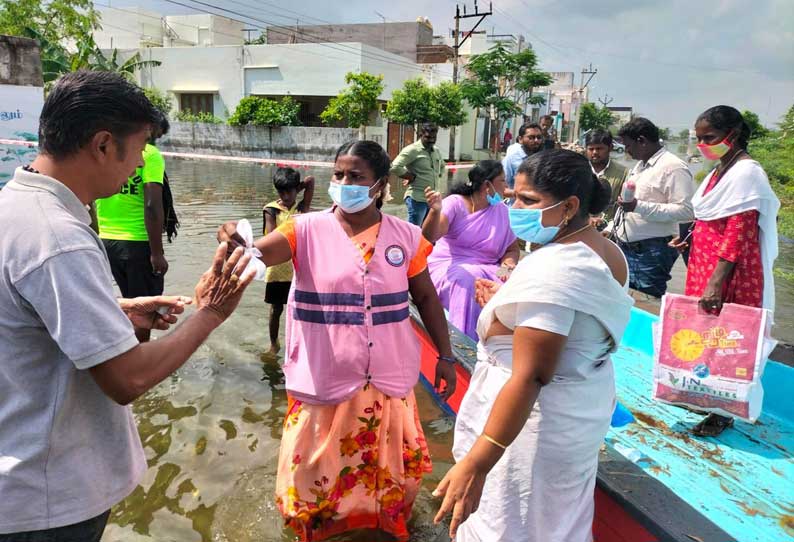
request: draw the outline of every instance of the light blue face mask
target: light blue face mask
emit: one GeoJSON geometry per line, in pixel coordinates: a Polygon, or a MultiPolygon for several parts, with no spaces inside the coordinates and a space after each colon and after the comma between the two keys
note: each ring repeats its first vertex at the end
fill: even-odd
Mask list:
{"type": "Polygon", "coordinates": [[[492,205],[497,205],[503,202],[503,197],[497,192],[493,186],[492,182],[490,186],[494,189],[494,193],[493,195],[487,194],[486,197],[489,204],[489,205],[494,206],[492,205]]]}
{"type": "Polygon", "coordinates": [[[559,206],[563,201],[558,202],[558,203],[543,209],[525,209],[509,208],[509,220],[510,226],[514,234],[519,238],[529,243],[534,244],[545,245],[553,240],[560,230],[559,225],[548,227],[542,225],[542,217],[543,211],[559,206]]]}
{"type": "Polygon", "coordinates": [[[374,199],[370,194],[370,190],[379,183],[372,186],[364,186],[344,184],[340,184],[332,181],[329,185],[328,192],[333,202],[345,212],[351,214],[364,210],[371,205],[374,199]]]}

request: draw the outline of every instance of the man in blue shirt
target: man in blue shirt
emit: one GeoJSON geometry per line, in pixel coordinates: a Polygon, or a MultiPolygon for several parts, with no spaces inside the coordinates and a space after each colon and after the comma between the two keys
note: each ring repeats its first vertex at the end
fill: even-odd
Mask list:
{"type": "Polygon", "coordinates": [[[510,189],[514,188],[514,177],[521,163],[531,155],[542,150],[544,136],[541,127],[535,123],[526,123],[519,128],[517,142],[508,147],[502,163],[505,173],[505,179],[510,189]]]}

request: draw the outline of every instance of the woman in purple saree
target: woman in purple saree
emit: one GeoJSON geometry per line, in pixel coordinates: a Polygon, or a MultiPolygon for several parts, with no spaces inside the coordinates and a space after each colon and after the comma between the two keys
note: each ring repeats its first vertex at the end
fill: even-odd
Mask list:
{"type": "Polygon", "coordinates": [[[501,266],[508,273],[517,263],[519,256],[517,241],[509,226],[508,209],[501,200],[506,188],[504,171],[499,161],[485,160],[480,162],[469,171],[468,181],[455,184],[450,191],[450,195],[444,198],[437,192],[426,190],[429,211],[422,228],[423,235],[436,246],[428,259],[428,269],[443,306],[448,310],[450,323],[477,341],[476,324],[481,310],[474,297],[474,283],[477,278],[499,280],[501,266]]]}

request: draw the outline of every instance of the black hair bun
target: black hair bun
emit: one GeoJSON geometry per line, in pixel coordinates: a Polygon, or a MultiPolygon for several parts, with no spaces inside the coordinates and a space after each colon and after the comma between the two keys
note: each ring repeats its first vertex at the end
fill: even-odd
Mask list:
{"type": "Polygon", "coordinates": [[[593,183],[593,187],[588,209],[588,213],[592,215],[598,214],[604,211],[608,206],[611,200],[612,192],[611,185],[606,181],[599,178],[594,174],[592,175],[593,183]]]}

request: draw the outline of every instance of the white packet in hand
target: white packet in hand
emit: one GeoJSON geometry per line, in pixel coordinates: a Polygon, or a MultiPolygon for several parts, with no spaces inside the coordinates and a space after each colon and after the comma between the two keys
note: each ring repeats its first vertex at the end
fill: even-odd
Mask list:
{"type": "Polygon", "coordinates": [[[254,280],[264,281],[266,272],[266,265],[259,259],[262,255],[260,251],[253,246],[254,239],[252,227],[247,219],[240,219],[237,224],[237,232],[245,242],[246,246],[245,249],[246,254],[250,254],[251,259],[243,274],[254,272],[254,280]]]}

